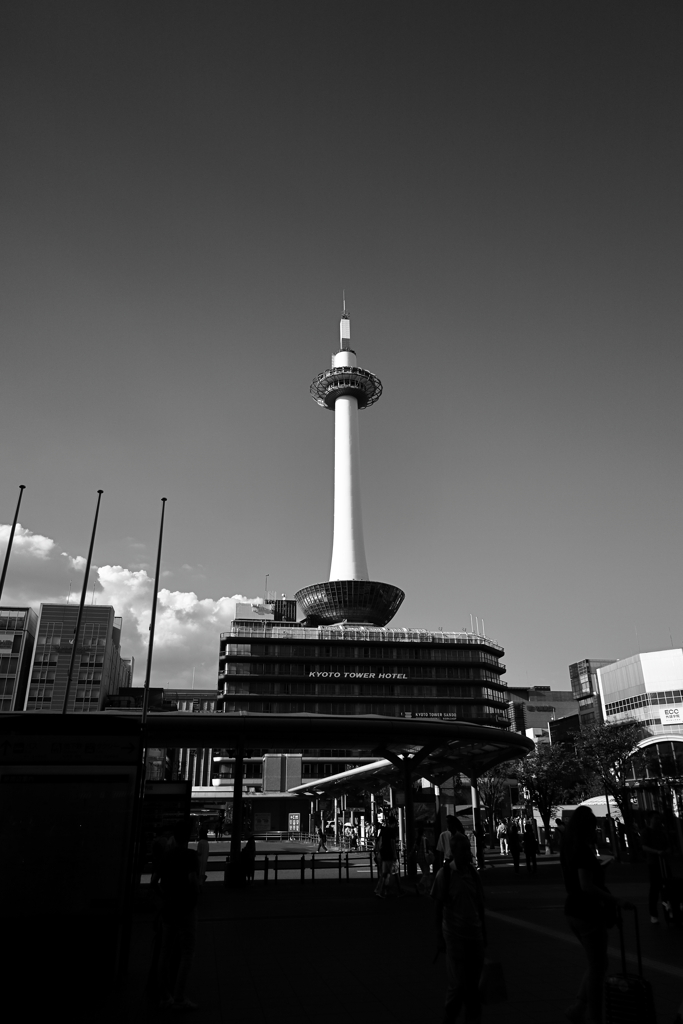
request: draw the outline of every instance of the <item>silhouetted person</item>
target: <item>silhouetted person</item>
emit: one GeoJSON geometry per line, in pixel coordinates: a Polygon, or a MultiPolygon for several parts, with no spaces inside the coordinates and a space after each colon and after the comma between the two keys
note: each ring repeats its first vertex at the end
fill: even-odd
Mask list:
{"type": "Polygon", "coordinates": [[[567,894],[565,912],[569,925],[583,947],[588,961],[588,969],[581,983],[576,1003],[565,1012],[570,1021],[597,1024],[602,1021],[603,987],[607,966],[608,924],[616,919],[616,908],[630,906],[608,892],[604,883],[604,870],[595,851],[596,837],[596,819],[590,807],[580,805],[574,812],[566,827],[561,850],[561,863],[567,894]]]}
{"type": "Polygon", "coordinates": [[[162,901],[163,943],[161,962],[161,982],[162,1004],[179,1009],[193,1009],[197,1006],[185,997],[185,989],[194,954],[197,922],[197,906],[199,887],[199,862],[196,851],[188,849],[189,828],[183,822],[174,828],[173,835],[176,844],[166,852],[161,866],[159,884],[162,901]]]}
{"type": "Polygon", "coordinates": [[[464,830],[462,825],[458,818],[454,815],[446,815],[447,829],[440,834],[436,847],[437,853],[441,855],[442,860],[447,863],[452,858],[451,849],[452,837],[457,834],[464,835],[464,830]]]}
{"type": "Polygon", "coordinates": [[[512,859],[515,873],[519,873],[521,844],[519,829],[516,823],[512,819],[508,825],[507,837],[509,852],[512,859]]]}
{"type": "Polygon", "coordinates": [[[537,841],[531,823],[527,821],[524,829],[523,840],[523,845],[527,870],[535,873],[537,869],[537,862],[536,858],[537,850],[537,841]]]}
{"type": "Polygon", "coordinates": [[[468,1024],[477,1024],[481,1019],[481,1003],[479,993],[479,983],[484,962],[484,951],[486,943],[483,890],[478,876],[472,865],[470,843],[464,835],[455,833],[451,845],[452,859],[439,870],[434,884],[433,893],[436,903],[435,921],[437,933],[437,947],[446,951],[448,982],[443,1024],[451,1024],[457,1020],[460,1010],[464,1006],[468,1024]]]}
{"type": "Polygon", "coordinates": [[[317,826],[316,830],[318,841],[317,852],[327,852],[326,837],[325,832],[323,827],[317,826]]]}
{"type": "Polygon", "coordinates": [[[255,842],[255,837],[251,834],[247,840],[244,848],[240,854],[240,862],[242,870],[242,876],[247,881],[253,881],[254,879],[256,853],[255,842]]]}
{"type": "Polygon", "coordinates": [[[648,899],[651,924],[659,924],[658,905],[663,885],[663,862],[669,847],[668,836],[663,826],[661,816],[656,812],[649,819],[647,827],[643,831],[641,837],[643,850],[646,855],[648,872],[649,888],[648,899]]]}
{"type": "Polygon", "coordinates": [[[159,975],[163,938],[163,902],[159,885],[162,866],[167,851],[176,845],[170,828],[154,838],[151,851],[152,872],[150,884],[150,900],[153,910],[152,926],[153,930],[152,956],[147,985],[147,990],[150,995],[159,996],[159,975]]]}
{"type": "Polygon", "coordinates": [[[393,815],[389,815],[385,820],[384,824],[380,827],[378,836],[380,855],[380,877],[374,893],[381,898],[386,898],[386,890],[389,884],[393,870],[393,866],[398,857],[397,844],[397,831],[396,820],[393,815]]]}
{"type": "Polygon", "coordinates": [[[197,846],[197,853],[199,864],[199,873],[200,885],[206,881],[206,873],[210,849],[208,838],[208,831],[203,825],[200,829],[200,834],[197,846]]]}

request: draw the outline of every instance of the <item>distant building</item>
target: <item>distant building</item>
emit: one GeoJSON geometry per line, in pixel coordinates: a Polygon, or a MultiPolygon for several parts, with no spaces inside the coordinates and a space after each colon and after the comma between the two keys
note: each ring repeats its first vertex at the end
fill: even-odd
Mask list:
{"type": "Polygon", "coordinates": [[[599,693],[605,722],[612,723],[627,720],[636,720],[648,728],[651,735],[669,736],[683,733],[683,649],[670,649],[661,651],[638,654],[604,666],[598,670],[599,693]]]}
{"type": "Polygon", "coordinates": [[[570,683],[573,695],[579,706],[579,716],[581,728],[594,724],[600,724],[603,720],[598,684],[598,671],[603,667],[614,663],[615,659],[585,659],[569,666],[570,683]]]}
{"type": "Polygon", "coordinates": [[[0,607],[0,712],[23,710],[33,651],[38,618],[36,612],[27,607],[18,608],[0,607]]]}
{"type": "Polygon", "coordinates": [[[121,687],[130,686],[132,673],[132,661],[122,659],[120,651],[122,620],[116,616],[113,607],[98,605],[84,607],[78,639],[75,634],[78,611],[78,605],[41,604],[30,672],[30,680],[24,706],[25,711],[61,711],[65,695],[71,654],[75,640],[77,644],[67,708],[67,712],[86,712],[103,710],[110,694],[116,694],[121,687]]]}
{"type": "Polygon", "coordinates": [[[549,722],[549,727],[550,741],[552,745],[558,744],[561,745],[565,744],[573,748],[575,740],[580,734],[581,729],[579,715],[575,714],[556,719],[549,722]]]}
{"type": "MultiPolygon", "coordinates": [[[[148,748],[146,762],[146,778],[150,781],[190,780],[194,787],[211,787],[213,772],[219,773],[213,762],[214,751],[210,748],[148,748]]],[[[217,709],[218,690],[184,689],[149,687],[148,710],[155,713],[177,711],[199,713],[215,713],[217,709]]],[[[122,688],[107,700],[108,710],[142,712],[144,686],[122,688]]]]}
{"type": "Polygon", "coordinates": [[[631,759],[629,785],[632,789],[632,802],[637,804],[637,816],[641,823],[654,811],[662,813],[673,844],[680,835],[680,817],[683,806],[683,649],[671,649],[638,654],[598,669],[598,685],[604,719],[607,724],[634,720],[643,726],[643,735],[638,745],[641,752],[631,759]]]}
{"type": "Polygon", "coordinates": [[[545,739],[549,740],[548,723],[553,720],[577,713],[579,708],[570,690],[552,690],[546,686],[525,687],[509,687],[507,692],[510,698],[508,705],[508,716],[513,730],[527,735],[536,740],[537,736],[531,734],[530,730],[545,730],[545,739]]]}

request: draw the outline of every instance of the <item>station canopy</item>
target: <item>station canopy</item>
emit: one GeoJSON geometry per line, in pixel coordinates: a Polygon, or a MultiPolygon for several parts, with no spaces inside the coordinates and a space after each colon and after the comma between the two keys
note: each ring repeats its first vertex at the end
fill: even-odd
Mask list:
{"type": "MultiPolygon", "coordinates": [[[[425,777],[438,785],[458,772],[471,778],[504,761],[524,757],[535,747],[532,741],[517,733],[461,721],[429,720],[370,715],[335,716],[309,713],[277,714],[241,712],[220,713],[150,712],[141,735],[143,746],[173,747],[234,748],[239,754],[254,748],[282,751],[337,748],[361,751],[382,760],[340,775],[351,776],[356,772],[369,787],[385,785],[390,778],[425,777]]],[[[115,710],[85,714],[59,715],[37,712],[0,715],[0,735],[72,735],[140,734],[141,725],[139,712],[115,710]]],[[[313,781],[307,786],[297,787],[297,791],[315,794],[325,782],[333,789],[335,776],[313,781]]]]}

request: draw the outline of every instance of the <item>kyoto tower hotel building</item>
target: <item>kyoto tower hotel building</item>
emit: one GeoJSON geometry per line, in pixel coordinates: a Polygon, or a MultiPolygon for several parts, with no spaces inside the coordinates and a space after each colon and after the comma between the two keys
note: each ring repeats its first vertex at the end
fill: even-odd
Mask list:
{"type": "Polygon", "coordinates": [[[309,392],[321,408],[335,415],[333,546],[329,580],[304,587],[295,596],[303,616],[297,620],[295,601],[270,599],[265,606],[240,605],[231,628],[220,639],[219,682],[224,710],[287,713],[307,712],[350,715],[369,714],[403,717],[458,719],[500,727],[508,726],[508,691],[501,679],[503,648],[477,632],[451,632],[412,628],[392,628],[389,624],[404,600],[404,592],[396,586],[370,579],[362,529],[358,413],[377,403],[383,391],[376,375],[358,366],[356,352],[351,348],[350,321],[345,310],[341,318],[339,348],[333,355],[331,368],[316,376],[309,392]]]}

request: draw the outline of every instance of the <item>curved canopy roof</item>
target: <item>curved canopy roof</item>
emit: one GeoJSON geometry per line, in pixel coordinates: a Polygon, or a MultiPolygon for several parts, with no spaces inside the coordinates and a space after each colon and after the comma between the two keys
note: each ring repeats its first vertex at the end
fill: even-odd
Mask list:
{"type": "MultiPolygon", "coordinates": [[[[467,722],[406,719],[372,715],[342,716],[305,713],[290,714],[150,712],[144,729],[143,740],[146,746],[173,747],[235,747],[280,750],[323,748],[343,748],[365,751],[387,761],[384,769],[388,774],[405,773],[408,763],[414,777],[424,776],[438,782],[458,773],[477,775],[502,761],[525,756],[534,746],[533,742],[520,734],[467,722]]],[[[0,732],[6,737],[14,734],[90,736],[140,734],[140,712],[110,711],[97,713],[64,715],[37,712],[0,715],[0,732]]],[[[381,770],[376,763],[366,768],[376,776],[381,770]]]]}

